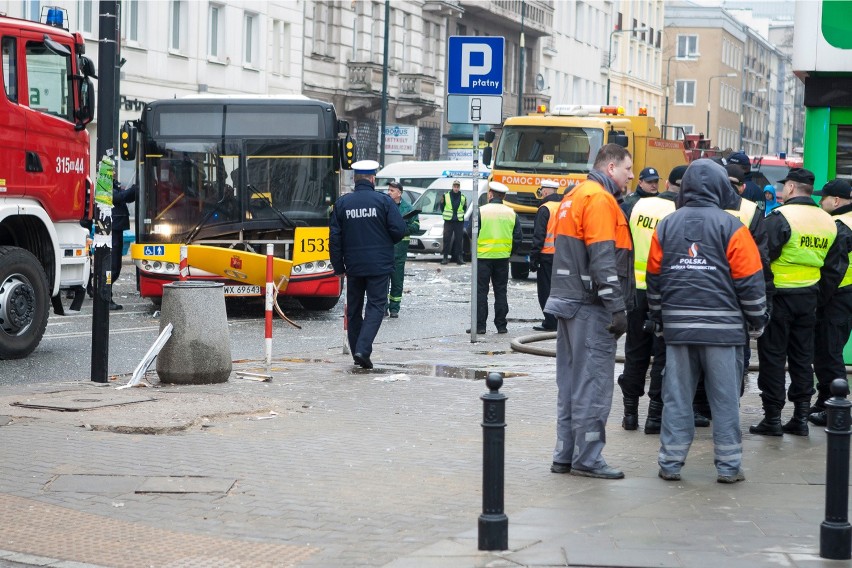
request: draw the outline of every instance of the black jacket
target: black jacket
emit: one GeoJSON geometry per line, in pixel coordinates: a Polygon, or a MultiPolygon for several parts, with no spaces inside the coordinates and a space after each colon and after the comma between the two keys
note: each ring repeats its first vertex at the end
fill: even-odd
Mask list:
{"type": "MultiPolygon", "coordinates": [[[[852,251],[852,230],[840,220],[836,220],[837,236],[833,244],[829,249],[823,266],[820,271],[819,292],[819,298],[818,305],[823,306],[828,304],[834,295],[852,293],[852,285],[841,288],[837,288],[846,273],[849,265],[849,255],[852,251]]],[[[839,216],[852,211],[852,204],[838,208],[830,214],[834,217],[839,216]]]]}
{"type": "Polygon", "coordinates": [[[563,196],[556,193],[553,193],[542,200],[535,217],[533,233],[533,239],[530,254],[530,263],[534,266],[538,265],[546,236],[547,230],[547,226],[550,220],[550,212],[549,208],[543,205],[548,202],[561,202],[563,196]]]}
{"type": "Polygon", "coordinates": [[[397,206],[387,194],[376,192],[372,183],[360,179],[355,185],[354,191],[338,199],[333,209],[330,221],[330,258],[335,274],[345,274],[353,276],[378,276],[392,273],[394,266],[394,244],[400,241],[405,234],[406,226],[397,206]]]}
{"type": "Polygon", "coordinates": [[[113,186],[112,229],[122,231],[129,229],[129,212],[127,204],[136,201],[138,185],[134,184],[127,189],[123,189],[116,181],[113,186]]]}

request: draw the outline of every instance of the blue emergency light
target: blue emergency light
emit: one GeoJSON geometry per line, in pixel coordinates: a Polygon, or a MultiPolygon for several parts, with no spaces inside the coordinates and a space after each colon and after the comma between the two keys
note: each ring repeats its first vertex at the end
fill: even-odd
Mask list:
{"type": "Polygon", "coordinates": [[[53,27],[64,28],[64,14],[65,10],[61,8],[57,7],[51,7],[47,9],[47,13],[45,21],[45,24],[53,27]]]}

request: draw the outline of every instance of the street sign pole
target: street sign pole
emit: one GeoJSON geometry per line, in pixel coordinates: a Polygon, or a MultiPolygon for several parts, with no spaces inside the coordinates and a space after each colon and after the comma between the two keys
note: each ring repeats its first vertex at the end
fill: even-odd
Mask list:
{"type": "Polygon", "coordinates": [[[479,208],[479,124],[502,124],[503,65],[505,39],[501,37],[481,36],[453,36],[448,39],[447,95],[446,116],[450,124],[471,124],[473,128],[472,155],[472,176],[473,198],[471,224],[471,319],[470,334],[472,343],[477,341],[477,311],[478,265],[477,252],[479,208]]]}
{"type": "Polygon", "coordinates": [[[478,193],[479,181],[479,156],[478,152],[479,142],[479,124],[473,124],[472,180],[473,194],[473,207],[471,219],[471,244],[470,242],[471,253],[471,342],[475,343],[477,339],[477,323],[478,269],[477,249],[478,235],[478,225],[477,221],[479,213],[479,197],[478,193]]]}

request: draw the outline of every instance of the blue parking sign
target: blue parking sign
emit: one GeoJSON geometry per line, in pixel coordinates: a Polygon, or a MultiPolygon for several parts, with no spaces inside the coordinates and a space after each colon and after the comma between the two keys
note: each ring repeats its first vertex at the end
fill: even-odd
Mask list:
{"type": "Polygon", "coordinates": [[[469,95],[493,95],[502,96],[503,90],[504,37],[478,36],[453,36],[449,38],[448,53],[448,94],[469,95]]]}

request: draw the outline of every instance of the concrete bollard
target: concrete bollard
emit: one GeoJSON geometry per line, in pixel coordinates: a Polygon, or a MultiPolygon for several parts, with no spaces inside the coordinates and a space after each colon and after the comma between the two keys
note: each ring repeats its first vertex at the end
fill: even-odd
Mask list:
{"type": "Polygon", "coordinates": [[[168,323],[172,323],[174,327],[171,339],[163,348],[157,358],[156,370],[161,382],[179,384],[205,384],[226,382],[232,370],[231,350],[225,305],[223,284],[214,282],[183,281],[168,284],[163,287],[163,297],[160,322],[161,331],[168,323]]]}
{"type": "Polygon", "coordinates": [[[504,466],[505,444],[505,402],[507,397],[498,391],[504,382],[499,373],[491,372],[485,382],[490,391],[482,395],[484,413],[482,426],[483,430],[483,511],[478,520],[478,550],[508,550],[508,519],[504,512],[504,466]]]}
{"type": "Polygon", "coordinates": [[[831,382],[830,391],[833,397],[826,402],[827,418],[826,430],[827,442],[825,518],[820,528],[820,557],[828,559],[847,560],[852,558],[852,527],[848,520],[848,504],[850,464],[850,412],[851,403],[846,397],[849,393],[849,386],[846,378],[838,378],[831,382]]]}

